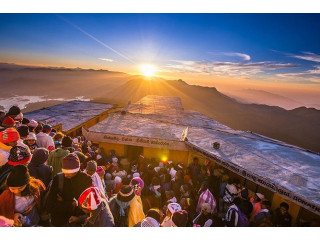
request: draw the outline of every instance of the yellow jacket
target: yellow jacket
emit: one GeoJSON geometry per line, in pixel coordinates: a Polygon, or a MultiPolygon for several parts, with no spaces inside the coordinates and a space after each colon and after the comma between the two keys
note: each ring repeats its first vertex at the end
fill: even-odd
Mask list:
{"type": "Polygon", "coordinates": [[[143,211],[143,207],[141,197],[136,195],[133,199],[130,205],[130,207],[128,215],[128,226],[131,227],[132,227],[139,222],[141,222],[145,217],[145,215],[143,211]]]}

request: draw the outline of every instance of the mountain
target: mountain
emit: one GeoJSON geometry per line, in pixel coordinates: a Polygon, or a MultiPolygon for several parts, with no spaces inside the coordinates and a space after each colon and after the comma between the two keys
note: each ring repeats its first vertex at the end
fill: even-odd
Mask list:
{"type": "Polygon", "coordinates": [[[240,90],[229,92],[225,92],[223,93],[243,103],[250,103],[263,104],[271,106],[279,106],[284,108],[288,110],[291,109],[298,108],[296,107],[304,106],[305,104],[283,96],[265,91],[264,90],[250,89],[242,89],[244,90],[240,90]]]}
{"type": "Polygon", "coordinates": [[[308,149],[320,152],[320,111],[313,108],[302,107],[291,110],[287,110],[283,108],[258,104],[247,104],[241,103],[230,97],[219,92],[216,88],[190,85],[180,80],[172,81],[161,80],[155,81],[150,80],[132,79],[121,86],[113,90],[109,97],[124,101],[136,101],[149,94],[180,97],[185,109],[199,111],[232,128],[247,131],[251,131],[276,139],[308,149]]]}

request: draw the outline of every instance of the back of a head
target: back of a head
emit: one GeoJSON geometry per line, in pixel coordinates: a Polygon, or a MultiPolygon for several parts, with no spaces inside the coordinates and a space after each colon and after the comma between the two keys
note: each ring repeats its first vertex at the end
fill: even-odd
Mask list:
{"type": "Polygon", "coordinates": [[[150,208],[152,209],[149,209],[146,215],[148,217],[150,217],[156,220],[156,221],[160,222],[160,213],[159,209],[155,208],[150,208]]]}
{"type": "Polygon", "coordinates": [[[187,211],[183,210],[179,210],[181,211],[177,211],[173,213],[172,218],[172,225],[176,227],[186,227],[188,220],[188,215],[187,211]]]}
{"type": "Polygon", "coordinates": [[[280,207],[282,207],[286,209],[287,210],[289,210],[289,206],[286,202],[282,202],[280,205],[280,207]]]}
{"type": "Polygon", "coordinates": [[[18,131],[21,138],[25,138],[27,137],[29,133],[29,129],[28,126],[23,125],[19,127],[18,126],[17,131],[18,131]]]}
{"type": "Polygon", "coordinates": [[[71,147],[73,142],[71,137],[67,136],[64,136],[62,140],[62,147],[71,147]]]}
{"type": "Polygon", "coordinates": [[[7,116],[16,116],[21,113],[21,109],[17,106],[12,106],[9,110],[7,114],[7,116]]]}

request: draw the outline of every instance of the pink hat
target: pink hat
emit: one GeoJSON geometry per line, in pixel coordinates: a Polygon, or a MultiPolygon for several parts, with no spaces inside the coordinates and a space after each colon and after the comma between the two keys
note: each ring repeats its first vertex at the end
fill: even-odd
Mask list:
{"type": "Polygon", "coordinates": [[[98,175],[99,175],[103,174],[103,176],[105,172],[104,169],[100,166],[98,166],[96,171],[98,175]]]}
{"type": "Polygon", "coordinates": [[[141,195],[141,191],[137,191],[140,189],[143,189],[144,185],[144,181],[139,177],[134,177],[130,182],[130,187],[134,189],[132,190],[134,190],[136,195],[140,196],[141,195]]]}
{"type": "Polygon", "coordinates": [[[14,223],[14,221],[3,216],[0,216],[0,227],[12,227],[14,223]]]}
{"type": "Polygon", "coordinates": [[[81,207],[86,209],[90,211],[95,210],[96,210],[101,203],[102,202],[99,191],[97,187],[89,187],[80,195],[79,200],[79,204],[81,207]]]}
{"type": "Polygon", "coordinates": [[[29,128],[30,127],[36,128],[38,126],[38,122],[32,119],[33,120],[29,120],[31,121],[28,123],[29,128]]]}

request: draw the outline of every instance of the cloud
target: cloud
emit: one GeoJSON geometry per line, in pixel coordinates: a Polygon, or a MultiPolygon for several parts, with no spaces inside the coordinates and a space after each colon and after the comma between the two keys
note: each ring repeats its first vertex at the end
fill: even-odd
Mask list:
{"type": "Polygon", "coordinates": [[[309,83],[320,83],[320,64],[319,66],[315,66],[315,69],[308,70],[306,71],[291,73],[287,73],[277,74],[276,76],[283,78],[288,78],[286,79],[301,81],[301,79],[309,83]]]}
{"type": "Polygon", "coordinates": [[[251,57],[249,55],[242,53],[235,52],[231,52],[229,53],[221,53],[224,55],[229,56],[233,56],[241,58],[243,60],[247,61],[251,60],[251,57]]]}
{"type": "Polygon", "coordinates": [[[113,62],[114,60],[106,58],[97,58],[100,60],[109,62],[113,62]]]}
{"type": "Polygon", "coordinates": [[[317,54],[310,52],[301,52],[303,53],[302,55],[298,55],[290,54],[288,55],[294,58],[310,61],[315,62],[320,62],[320,55],[318,54],[317,54]]]}
{"type": "Polygon", "coordinates": [[[263,72],[269,70],[273,70],[291,68],[295,68],[299,65],[288,63],[263,62],[245,62],[247,63],[239,62],[201,62],[191,61],[171,60],[177,64],[170,64],[166,67],[174,71],[188,73],[216,74],[220,75],[237,76],[248,76],[263,72]]]}

